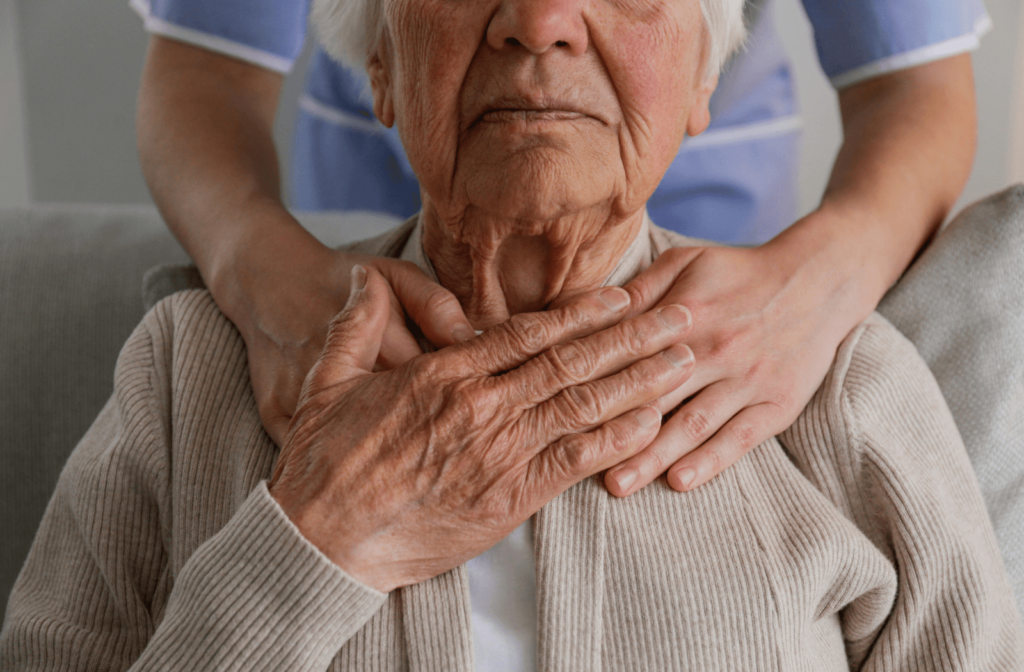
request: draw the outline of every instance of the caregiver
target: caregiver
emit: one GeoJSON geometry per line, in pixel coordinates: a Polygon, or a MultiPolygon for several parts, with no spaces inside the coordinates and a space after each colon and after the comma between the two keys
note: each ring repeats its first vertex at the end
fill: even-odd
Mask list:
{"type": "MultiPolygon", "coordinates": [[[[805,0],[823,66],[838,90],[845,137],[819,208],[780,233],[793,215],[796,121],[789,71],[770,22],[770,2],[749,4],[750,48],[727,68],[712,101],[709,133],[684,145],[649,205],[654,221],[694,236],[715,228],[723,240],[766,244],[746,249],[702,248],[667,253],[628,286],[636,312],[662,302],[684,304],[692,312],[693,326],[686,339],[698,362],[689,386],[700,390],[665,423],[658,438],[646,450],[608,472],[605,483],[617,495],[629,495],[668,469],[668,484],[681,491],[700,486],[760,442],[789,426],[820,384],[842,338],[866,317],[945,218],[968,178],[975,147],[976,115],[970,56],[988,17],[977,0],[861,0],[839,3],[805,0]]],[[[271,436],[281,444],[304,377],[320,352],[328,324],[346,302],[352,265],[363,263],[383,273],[395,296],[378,364],[387,367],[407,360],[420,350],[407,328],[402,308],[434,345],[443,346],[473,337],[474,314],[465,315],[455,297],[400,260],[362,258],[326,249],[301,227],[284,207],[272,130],[281,84],[302,46],[307,4],[287,1],[133,0],[152,36],[139,98],[138,131],[141,165],[163,217],[196,262],[217,303],[244,336],[261,417],[271,436]]],[[[363,81],[316,52],[304,97],[293,157],[292,206],[308,209],[379,209],[407,215],[419,207],[418,191],[396,136],[377,125],[360,93],[363,81]]]]}

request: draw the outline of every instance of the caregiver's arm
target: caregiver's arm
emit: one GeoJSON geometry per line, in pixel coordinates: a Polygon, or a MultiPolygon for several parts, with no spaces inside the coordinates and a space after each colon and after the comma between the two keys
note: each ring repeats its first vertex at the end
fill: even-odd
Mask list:
{"type": "MultiPolygon", "coordinates": [[[[402,305],[430,340],[441,346],[454,343],[453,327],[464,325],[463,337],[473,336],[455,298],[411,265],[396,260],[360,258],[325,248],[289,214],[281,202],[278,160],[271,132],[283,76],[227,56],[158,36],[152,36],[142,79],[137,118],[139,152],[143,171],[155,201],[169,227],[194,260],[219,306],[243,334],[250,356],[251,375],[264,425],[279,445],[283,440],[303,379],[320,352],[329,322],[345,304],[351,267],[357,262],[374,266],[387,278],[402,305]]],[[[420,352],[408,331],[397,299],[392,301],[392,318],[381,349],[384,362],[399,363],[420,352]]]]}
{"type": "Polygon", "coordinates": [[[755,249],[694,248],[669,251],[631,285],[636,311],[658,302],[686,304],[693,313],[694,329],[689,341],[698,365],[690,381],[663,403],[663,411],[690,396],[646,451],[607,474],[610,491],[621,496],[636,491],[669,468],[669,484],[685,491],[705,483],[759,443],[789,427],[820,385],[842,339],[867,317],[941,223],[960,194],[970,172],[976,143],[976,111],[970,55],[961,55],[861,82],[839,93],[845,138],[820,207],[765,245],[755,249]]]}

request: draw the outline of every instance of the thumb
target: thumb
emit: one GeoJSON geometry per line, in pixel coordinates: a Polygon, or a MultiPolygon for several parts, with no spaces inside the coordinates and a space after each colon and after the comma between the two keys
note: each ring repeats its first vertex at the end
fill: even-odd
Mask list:
{"type": "Polygon", "coordinates": [[[473,338],[475,333],[464,313],[458,299],[448,290],[431,280],[417,267],[404,263],[387,266],[388,281],[396,297],[407,315],[420,329],[425,337],[436,346],[443,347],[473,338]]]}
{"type": "Polygon", "coordinates": [[[672,248],[659,255],[649,267],[638,275],[623,288],[630,294],[631,300],[627,316],[633,316],[646,312],[661,303],[666,302],[666,295],[679,284],[680,277],[687,267],[701,255],[703,248],[691,247],[687,248],[672,248]]]}
{"type": "Polygon", "coordinates": [[[330,325],[323,350],[318,360],[311,370],[307,384],[315,389],[333,385],[359,375],[372,372],[380,347],[384,331],[388,321],[390,304],[387,282],[376,270],[356,264],[352,269],[350,296],[344,308],[334,319],[330,325]]]}

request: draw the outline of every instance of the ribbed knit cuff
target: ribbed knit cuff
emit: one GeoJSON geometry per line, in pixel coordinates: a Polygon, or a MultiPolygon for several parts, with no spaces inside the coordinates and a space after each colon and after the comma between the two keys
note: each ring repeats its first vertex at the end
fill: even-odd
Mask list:
{"type": "Polygon", "coordinates": [[[324,670],[345,642],[383,606],[387,596],[349,577],[303,537],[270,495],[266,483],[262,481],[226,526],[194,552],[177,578],[164,619],[133,669],[246,670],[324,670]]]}

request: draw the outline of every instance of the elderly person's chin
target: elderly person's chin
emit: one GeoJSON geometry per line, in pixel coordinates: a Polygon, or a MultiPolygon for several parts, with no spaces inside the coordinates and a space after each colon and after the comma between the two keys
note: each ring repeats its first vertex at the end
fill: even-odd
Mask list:
{"type": "Polygon", "coordinates": [[[627,3],[596,3],[578,15],[561,6],[465,4],[457,11],[441,11],[433,0],[383,4],[384,29],[367,62],[376,114],[385,125],[396,124],[423,191],[423,246],[442,284],[456,294],[476,328],[486,328],[518,312],[536,310],[605,281],[641,228],[645,203],[674,157],[684,136],[702,133],[709,120],[708,103],[717,78],[708,76],[706,36],[699,3],[661,3],[646,9],[627,3]]]}

